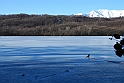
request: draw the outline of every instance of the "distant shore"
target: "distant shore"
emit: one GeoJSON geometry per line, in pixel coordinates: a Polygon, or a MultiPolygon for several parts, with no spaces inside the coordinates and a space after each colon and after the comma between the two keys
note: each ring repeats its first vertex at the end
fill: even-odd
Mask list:
{"type": "Polygon", "coordinates": [[[94,18],[83,16],[72,16],[60,15],[56,16],[52,15],[37,15],[19,14],[11,15],[0,15],[0,35],[3,36],[110,36],[114,34],[117,34],[124,35],[124,17],[112,18],[94,18]]]}

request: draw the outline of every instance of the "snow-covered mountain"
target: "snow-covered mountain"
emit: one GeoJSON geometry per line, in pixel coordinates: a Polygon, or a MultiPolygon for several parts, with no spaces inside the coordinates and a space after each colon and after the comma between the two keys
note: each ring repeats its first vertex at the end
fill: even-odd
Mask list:
{"type": "Polygon", "coordinates": [[[109,18],[116,17],[120,17],[124,16],[124,10],[93,10],[87,15],[90,17],[102,17],[109,18]]]}
{"type": "MultiPolygon", "coordinates": [[[[109,10],[105,9],[101,9],[99,10],[93,10],[87,14],[86,14],[83,16],[94,17],[102,17],[107,18],[120,17],[124,17],[124,10],[109,10]]],[[[77,13],[79,14],[73,14],[75,15],[84,15],[82,13],[77,13]]]]}

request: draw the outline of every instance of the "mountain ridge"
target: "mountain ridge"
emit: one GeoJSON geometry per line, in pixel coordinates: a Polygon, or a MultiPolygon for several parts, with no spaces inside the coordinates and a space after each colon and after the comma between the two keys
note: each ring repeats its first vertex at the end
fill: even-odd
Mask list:
{"type": "Polygon", "coordinates": [[[83,15],[89,17],[96,17],[109,18],[122,17],[124,17],[124,10],[112,10],[104,9],[101,9],[97,10],[93,10],[87,14],[80,13],[76,14],[73,15],[83,15]]]}

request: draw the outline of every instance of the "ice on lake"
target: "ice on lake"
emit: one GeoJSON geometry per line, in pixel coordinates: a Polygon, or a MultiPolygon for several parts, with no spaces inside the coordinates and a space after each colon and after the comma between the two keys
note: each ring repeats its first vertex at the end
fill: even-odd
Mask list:
{"type": "Polygon", "coordinates": [[[7,58],[9,61],[9,59],[11,60],[13,56],[15,58],[13,59],[23,56],[23,57],[27,57],[28,60],[29,58],[30,57],[34,57],[36,58],[42,56],[56,55],[57,56],[63,55],[67,56],[79,56],[77,55],[86,56],[87,54],[91,54],[91,56],[103,57],[105,58],[109,57],[113,58],[117,58],[114,52],[113,46],[115,42],[116,41],[111,41],[109,40],[109,36],[1,36],[0,39],[0,43],[1,51],[0,56],[1,61],[7,58]]]}
{"type": "Polygon", "coordinates": [[[124,79],[124,73],[123,75],[124,69],[124,59],[123,57],[121,58],[115,55],[114,49],[113,46],[114,45],[116,41],[113,41],[109,40],[110,36],[1,36],[0,39],[0,83],[7,83],[5,82],[12,83],[62,83],[66,83],[64,82],[71,83],[111,83],[109,82],[116,83],[123,83],[124,79]],[[90,57],[92,58],[85,58],[88,54],[92,55],[90,57]]]}

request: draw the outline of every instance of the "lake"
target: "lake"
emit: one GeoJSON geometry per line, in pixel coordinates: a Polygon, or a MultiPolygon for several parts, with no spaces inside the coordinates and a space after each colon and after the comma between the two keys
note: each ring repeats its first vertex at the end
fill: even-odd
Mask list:
{"type": "Polygon", "coordinates": [[[0,39],[0,61],[6,61],[21,60],[25,59],[26,60],[34,60],[39,59],[39,57],[47,56],[45,57],[55,56],[59,57],[60,56],[70,56],[74,57],[81,56],[86,56],[89,54],[91,54],[91,56],[96,57],[102,58],[119,59],[115,54],[113,47],[113,46],[115,43],[115,41],[113,41],[109,40],[110,36],[1,36],[0,39]]]}
{"type": "Polygon", "coordinates": [[[124,81],[124,60],[122,56],[121,58],[117,56],[116,57],[113,46],[114,45],[116,41],[109,40],[110,36],[1,36],[0,39],[0,83],[123,83],[124,81]],[[90,58],[86,58],[86,57],[89,53],[90,54],[90,58]]]}

